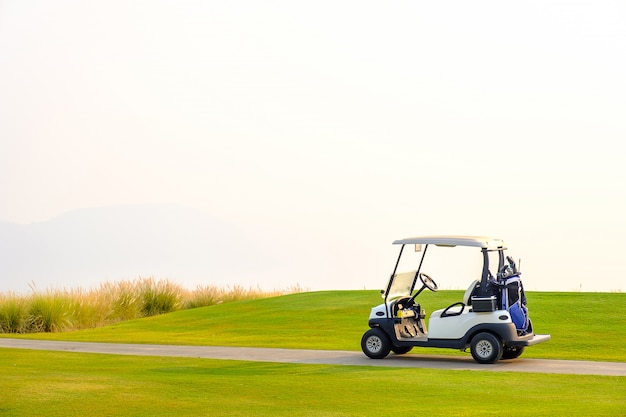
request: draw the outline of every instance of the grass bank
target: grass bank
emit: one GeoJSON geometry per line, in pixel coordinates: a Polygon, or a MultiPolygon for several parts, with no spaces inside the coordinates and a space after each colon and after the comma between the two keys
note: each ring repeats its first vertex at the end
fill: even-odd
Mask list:
{"type": "MultiPolygon", "coordinates": [[[[370,308],[382,301],[377,291],[324,291],[320,292],[305,292],[253,300],[246,300],[175,312],[163,315],[121,322],[104,327],[71,332],[22,335],[31,338],[75,341],[240,346],[342,350],[360,350],[360,339],[367,326],[370,308]]],[[[531,317],[537,333],[550,333],[553,340],[526,349],[522,357],[616,361],[626,361],[626,293],[552,293],[530,292],[528,296],[531,317]]],[[[460,300],[463,294],[460,290],[420,294],[420,301],[428,313],[460,300]]],[[[456,350],[415,348],[415,352],[457,355],[470,355],[456,350]]]]}
{"type": "MultiPolygon", "coordinates": [[[[531,416],[611,416],[626,415],[626,377],[504,373],[323,365],[307,365],[158,357],[143,357],[0,349],[0,370],[2,377],[0,416],[113,416],[222,416],[226,417],[253,416],[283,417],[288,416],[359,417],[416,414],[434,416],[499,416],[505,414],[531,416]]],[[[375,291],[329,291],[292,294],[278,297],[238,301],[116,323],[105,327],[61,333],[45,333],[2,336],[27,338],[135,343],[164,343],[358,350],[361,335],[366,328],[369,309],[381,299],[375,291]]],[[[528,297],[535,326],[538,331],[552,334],[553,340],[526,350],[523,357],[625,361],[626,357],[626,295],[621,293],[530,293],[528,297]]],[[[458,300],[463,294],[456,290],[421,295],[422,304],[428,312],[458,300]]],[[[451,350],[432,350],[437,353],[462,354],[451,350]]]]}

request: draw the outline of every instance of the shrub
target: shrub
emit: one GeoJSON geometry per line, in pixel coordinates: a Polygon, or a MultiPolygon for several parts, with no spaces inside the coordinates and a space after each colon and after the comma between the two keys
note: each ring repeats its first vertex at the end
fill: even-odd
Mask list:
{"type": "Polygon", "coordinates": [[[99,290],[102,294],[103,298],[107,299],[110,304],[110,310],[107,319],[110,322],[115,322],[134,319],[142,316],[142,304],[139,295],[139,291],[136,283],[128,281],[122,281],[117,283],[105,283],[100,285],[99,290]]]}
{"type": "Polygon", "coordinates": [[[70,326],[73,311],[71,309],[71,300],[63,294],[58,292],[47,291],[45,294],[35,294],[31,300],[28,309],[28,331],[35,332],[45,332],[62,331],[70,326]]]}
{"type": "Polygon", "coordinates": [[[185,297],[185,308],[189,309],[210,306],[223,302],[223,298],[224,290],[212,285],[205,286],[197,286],[195,290],[186,294],[185,297]]]}
{"type": "Polygon", "coordinates": [[[168,281],[162,280],[155,281],[153,277],[140,280],[139,285],[140,297],[142,301],[142,306],[141,311],[145,317],[171,312],[177,310],[181,305],[182,287],[168,281]]]}
{"type": "Polygon", "coordinates": [[[27,305],[26,301],[23,297],[19,297],[14,294],[10,294],[6,296],[0,296],[0,332],[5,333],[22,333],[26,331],[27,327],[27,305]]]}
{"type": "Polygon", "coordinates": [[[75,329],[92,328],[105,325],[109,323],[111,314],[111,307],[112,305],[105,292],[95,290],[85,291],[79,289],[70,291],[65,294],[70,301],[70,305],[69,310],[72,315],[73,327],[75,329]]]}
{"type": "Polygon", "coordinates": [[[41,292],[31,285],[32,294],[28,297],[10,293],[6,295],[0,294],[0,333],[54,332],[98,327],[116,322],[167,313],[183,308],[195,308],[213,305],[225,302],[259,298],[303,291],[298,286],[285,291],[277,291],[265,292],[259,288],[246,288],[239,286],[223,288],[211,285],[199,286],[193,291],[186,291],[179,285],[166,280],[156,280],[152,278],[140,278],[133,281],[123,281],[115,283],[103,283],[96,289],[86,291],[81,289],[69,290],[48,290],[41,292]]]}

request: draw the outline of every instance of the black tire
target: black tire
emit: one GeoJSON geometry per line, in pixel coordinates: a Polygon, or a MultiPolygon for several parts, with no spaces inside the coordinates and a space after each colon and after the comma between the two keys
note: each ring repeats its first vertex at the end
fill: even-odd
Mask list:
{"type": "Polygon", "coordinates": [[[523,352],[525,347],[523,346],[518,347],[512,346],[505,346],[503,350],[503,351],[501,359],[514,359],[519,357],[523,352]]]}
{"type": "Polygon", "coordinates": [[[503,351],[502,343],[498,337],[490,333],[483,332],[474,336],[471,341],[470,346],[471,353],[475,361],[482,364],[489,364],[497,362],[502,357],[503,351]]]}
{"type": "Polygon", "coordinates": [[[388,337],[384,331],[377,327],[375,327],[368,330],[362,337],[361,344],[362,349],[366,356],[373,359],[381,359],[387,356],[391,349],[391,344],[388,337]]]}
{"type": "Polygon", "coordinates": [[[391,351],[396,354],[401,355],[401,354],[405,354],[412,350],[413,347],[412,346],[404,347],[399,347],[393,346],[392,348],[391,346],[391,351]]]}

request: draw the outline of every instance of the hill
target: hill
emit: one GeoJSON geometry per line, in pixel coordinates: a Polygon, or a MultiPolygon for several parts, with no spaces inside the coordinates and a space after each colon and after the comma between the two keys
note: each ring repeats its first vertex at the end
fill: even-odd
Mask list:
{"type": "Polygon", "coordinates": [[[228,284],[252,271],[267,268],[271,261],[261,247],[242,230],[227,221],[209,215],[201,211],[168,204],[114,206],[85,209],[68,212],[47,221],[29,224],[0,223],[0,291],[24,291],[32,281],[38,289],[53,286],[85,287],[105,281],[151,276],[174,279],[184,277],[186,282],[228,284]],[[241,262],[242,250],[252,247],[256,250],[245,252],[246,262],[241,262]]]}
{"type": "MultiPolygon", "coordinates": [[[[101,328],[62,333],[29,334],[18,337],[56,340],[131,343],[234,346],[344,350],[360,350],[360,338],[366,330],[370,308],[382,301],[377,291],[328,291],[299,293],[269,298],[232,302],[206,307],[179,311],[163,315],[123,322],[101,328]]],[[[557,293],[531,292],[527,294],[534,327],[537,333],[552,334],[552,340],[526,349],[523,358],[536,358],[626,361],[626,297],[626,293],[557,293]]],[[[436,293],[431,292],[420,294],[420,302],[428,314],[436,309],[444,307],[462,299],[463,291],[440,291],[436,293]]],[[[453,350],[430,348],[416,348],[413,352],[470,355],[453,350]]]]}

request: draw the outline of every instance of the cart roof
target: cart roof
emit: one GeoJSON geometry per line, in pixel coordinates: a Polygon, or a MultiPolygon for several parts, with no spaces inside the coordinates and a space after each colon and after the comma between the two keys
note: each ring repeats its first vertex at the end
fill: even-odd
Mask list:
{"type": "Polygon", "coordinates": [[[394,241],[393,244],[432,244],[440,246],[467,246],[484,248],[489,249],[504,249],[504,244],[503,240],[484,236],[422,236],[420,237],[415,237],[402,239],[394,241]]]}

